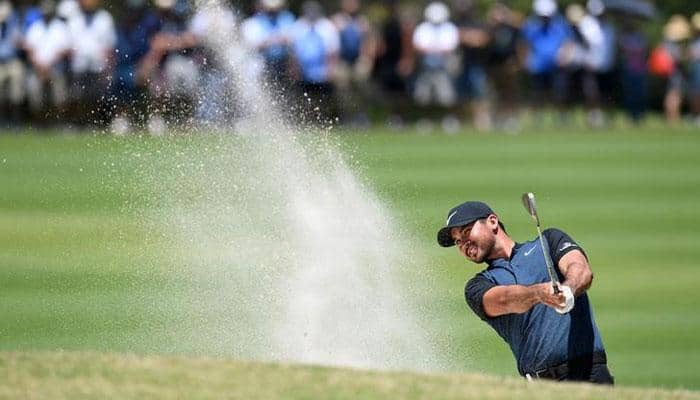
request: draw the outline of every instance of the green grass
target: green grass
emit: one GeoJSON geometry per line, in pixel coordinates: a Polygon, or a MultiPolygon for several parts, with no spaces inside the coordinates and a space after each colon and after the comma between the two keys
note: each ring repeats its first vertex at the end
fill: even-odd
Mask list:
{"type": "MultiPolygon", "coordinates": [[[[698,268],[700,229],[700,136],[691,131],[651,128],[634,131],[525,133],[517,136],[467,134],[456,136],[381,133],[342,136],[343,144],[358,170],[418,240],[411,244],[428,259],[436,287],[420,299],[434,320],[435,339],[451,364],[450,370],[515,376],[514,361],[506,345],[467,309],[463,299],[463,284],[479,267],[466,263],[453,251],[440,249],[435,243],[435,234],[450,207],[469,198],[485,200],[497,211],[516,240],[532,239],[534,231],[519,202],[520,192],[537,192],[542,223],[567,230],[588,252],[596,278],[590,294],[609,355],[611,369],[621,385],[700,389],[700,316],[698,312],[700,279],[698,268]]],[[[191,149],[214,145],[221,139],[212,137],[114,139],[100,136],[64,136],[2,135],[0,143],[0,350],[24,351],[61,349],[147,353],[198,353],[196,346],[182,348],[180,333],[168,331],[167,326],[179,304],[181,289],[168,273],[179,261],[177,253],[163,256],[156,228],[142,224],[143,209],[157,206],[141,185],[146,163],[157,162],[170,169],[191,149]]],[[[58,362],[60,355],[48,355],[49,362],[58,362]]]]}
{"type": "Polygon", "coordinates": [[[547,398],[617,400],[636,399],[668,399],[685,400],[700,399],[699,392],[630,388],[611,388],[582,384],[528,383],[518,378],[500,378],[475,374],[428,375],[400,372],[380,372],[292,365],[234,361],[206,358],[165,357],[68,352],[0,352],[0,372],[4,378],[0,383],[0,399],[46,399],[60,400],[117,398],[122,399],[274,399],[365,399],[486,399],[511,399],[536,400],[547,398]]]}

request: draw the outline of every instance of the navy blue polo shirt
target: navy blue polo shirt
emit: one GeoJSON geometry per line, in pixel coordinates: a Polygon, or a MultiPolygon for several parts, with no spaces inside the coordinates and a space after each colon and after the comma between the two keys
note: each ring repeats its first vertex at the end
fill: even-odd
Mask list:
{"type": "MultiPolygon", "coordinates": [[[[603,352],[604,348],[600,334],[595,322],[589,299],[586,293],[576,297],[574,307],[571,312],[561,315],[552,308],[541,304],[534,305],[528,312],[520,314],[508,314],[492,318],[487,316],[483,307],[483,294],[496,285],[522,285],[526,286],[549,281],[542,249],[538,237],[530,241],[514,245],[510,260],[502,259],[490,260],[488,268],[475,275],[466,285],[465,294],[467,302],[471,308],[480,318],[488,323],[509,345],[517,361],[518,369],[521,375],[557,365],[577,358],[590,356],[595,352],[603,352]]],[[[543,232],[555,269],[561,281],[565,280],[557,266],[560,259],[569,252],[575,250],[583,251],[578,244],[565,233],[557,229],[548,229],[543,232]]]]}

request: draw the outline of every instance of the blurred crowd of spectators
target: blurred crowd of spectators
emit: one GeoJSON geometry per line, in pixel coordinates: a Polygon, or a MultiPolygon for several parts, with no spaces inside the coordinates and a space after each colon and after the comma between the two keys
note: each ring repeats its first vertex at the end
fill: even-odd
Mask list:
{"type": "MultiPolygon", "coordinates": [[[[362,7],[359,0],[341,0],[335,13],[327,13],[316,0],[304,1],[297,16],[289,10],[284,0],[259,0],[247,16],[231,9],[216,17],[235,27],[237,33],[231,44],[248,50],[246,74],[284,92],[289,101],[310,103],[327,118],[366,126],[379,109],[391,123],[400,123],[417,111],[437,111],[448,129],[469,120],[478,130],[502,129],[517,130],[521,109],[554,110],[564,118],[573,104],[585,109],[589,126],[600,127],[606,124],[606,109],[623,109],[632,121],[641,121],[649,102],[649,79],[661,81],[665,87],[663,106],[668,121],[680,121],[684,109],[700,125],[700,12],[689,18],[676,14],[665,23],[662,42],[653,45],[641,27],[647,16],[608,12],[602,0],[589,0],[584,4],[571,4],[562,11],[555,0],[534,0],[528,17],[495,0],[487,10],[477,10],[472,0],[434,1],[421,10],[389,0],[362,7]]],[[[181,0],[127,0],[118,19],[97,0],[42,0],[28,3],[0,0],[0,120],[5,126],[30,120],[38,124],[104,124],[121,134],[138,127],[161,133],[169,125],[232,118],[221,110],[225,77],[216,72],[215,56],[206,48],[206,35],[211,35],[211,16],[196,11],[189,2],[181,0]]]]}

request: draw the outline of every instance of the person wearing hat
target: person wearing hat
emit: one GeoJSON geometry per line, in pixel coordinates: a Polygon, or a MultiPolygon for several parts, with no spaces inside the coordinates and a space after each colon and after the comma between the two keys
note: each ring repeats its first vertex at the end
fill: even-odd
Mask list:
{"type": "Polygon", "coordinates": [[[660,45],[673,60],[673,68],[667,78],[667,82],[666,93],[664,99],[664,109],[667,122],[676,123],[680,121],[684,89],[686,81],[681,64],[683,60],[683,45],[686,40],[690,38],[691,31],[690,25],[683,15],[677,14],[670,17],[663,30],[664,41],[660,45]]]}
{"type": "Polygon", "coordinates": [[[524,66],[529,76],[535,92],[532,97],[535,107],[541,107],[548,104],[554,104],[563,113],[569,90],[569,77],[566,68],[562,68],[558,59],[562,49],[566,43],[574,39],[574,33],[564,17],[558,11],[558,6],[555,0],[533,0],[533,7],[534,14],[525,21],[521,31],[521,36],[523,40],[524,66]]]}
{"type": "Polygon", "coordinates": [[[477,201],[469,201],[452,208],[448,213],[445,226],[438,231],[437,240],[440,246],[447,247],[455,246],[461,255],[475,263],[486,263],[487,267],[468,281],[465,288],[465,296],[468,304],[475,314],[487,323],[507,342],[515,356],[519,373],[528,379],[545,379],[561,381],[583,381],[601,384],[613,384],[614,380],[607,366],[607,359],[601,336],[594,319],[591,305],[586,291],[591,286],[592,274],[585,252],[569,235],[555,228],[547,229],[542,233],[560,281],[556,294],[547,271],[543,249],[538,238],[518,243],[509,236],[498,216],[487,204],[477,201]]]}
{"type": "Polygon", "coordinates": [[[440,1],[433,1],[424,9],[424,21],[419,24],[415,30],[412,38],[414,48],[419,59],[419,64],[414,87],[413,95],[416,102],[420,105],[425,106],[435,104],[445,107],[450,107],[457,101],[457,95],[450,69],[451,58],[456,57],[459,44],[459,31],[455,24],[450,21],[450,10],[446,4],[440,1]]]}

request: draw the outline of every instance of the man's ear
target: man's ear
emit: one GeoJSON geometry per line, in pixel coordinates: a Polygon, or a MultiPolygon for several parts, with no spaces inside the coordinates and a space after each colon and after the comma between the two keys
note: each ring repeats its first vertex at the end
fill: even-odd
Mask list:
{"type": "Polygon", "coordinates": [[[486,222],[488,226],[492,231],[495,234],[499,232],[497,231],[501,228],[500,227],[498,223],[498,218],[495,214],[491,214],[486,218],[486,222]]]}

